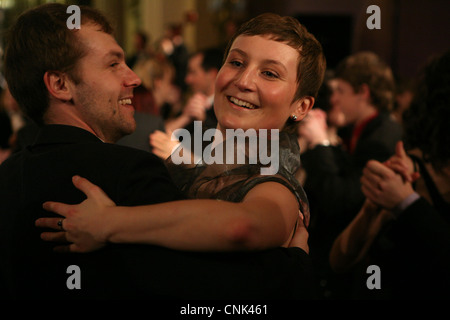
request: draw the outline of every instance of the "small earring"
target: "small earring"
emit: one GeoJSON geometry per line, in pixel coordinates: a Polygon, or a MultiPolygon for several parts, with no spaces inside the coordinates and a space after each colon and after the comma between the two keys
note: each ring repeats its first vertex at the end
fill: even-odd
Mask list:
{"type": "Polygon", "coordinates": [[[296,115],[292,115],[291,118],[292,121],[296,121],[297,120],[297,116],[296,115]]]}

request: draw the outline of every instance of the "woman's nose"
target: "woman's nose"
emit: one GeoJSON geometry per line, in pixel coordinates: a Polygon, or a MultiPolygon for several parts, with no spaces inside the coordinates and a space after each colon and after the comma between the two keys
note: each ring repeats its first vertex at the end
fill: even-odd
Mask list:
{"type": "Polygon", "coordinates": [[[238,75],[235,81],[235,84],[238,89],[242,91],[253,91],[255,88],[255,72],[248,68],[246,69],[241,71],[238,75]]]}

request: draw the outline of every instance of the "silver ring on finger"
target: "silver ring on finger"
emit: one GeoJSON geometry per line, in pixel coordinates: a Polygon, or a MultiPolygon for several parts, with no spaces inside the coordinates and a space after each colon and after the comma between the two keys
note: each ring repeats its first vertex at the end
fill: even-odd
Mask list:
{"type": "Polygon", "coordinates": [[[63,227],[63,220],[65,219],[60,219],[57,223],[57,224],[61,230],[61,231],[65,231],[63,227]]]}

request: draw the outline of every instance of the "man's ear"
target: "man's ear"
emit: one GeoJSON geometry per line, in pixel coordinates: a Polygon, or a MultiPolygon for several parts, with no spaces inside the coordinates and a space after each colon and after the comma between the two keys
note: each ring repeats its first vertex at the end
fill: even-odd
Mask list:
{"type": "Polygon", "coordinates": [[[70,81],[67,74],[62,72],[56,71],[47,71],[44,75],[44,82],[47,89],[51,97],[66,102],[72,100],[72,93],[70,89],[69,81],[70,81]]]}
{"type": "Polygon", "coordinates": [[[162,79],[154,79],[153,82],[153,88],[157,88],[161,85],[162,81],[162,79]]]}
{"type": "Polygon", "coordinates": [[[294,114],[296,117],[296,121],[299,121],[303,119],[309,112],[312,108],[315,102],[315,98],[310,96],[306,96],[296,101],[292,104],[293,109],[291,113],[291,118],[294,114]]]}
{"type": "Polygon", "coordinates": [[[359,88],[358,92],[356,93],[358,94],[365,100],[369,102],[371,101],[371,97],[370,90],[369,86],[366,84],[362,84],[359,88]]]}

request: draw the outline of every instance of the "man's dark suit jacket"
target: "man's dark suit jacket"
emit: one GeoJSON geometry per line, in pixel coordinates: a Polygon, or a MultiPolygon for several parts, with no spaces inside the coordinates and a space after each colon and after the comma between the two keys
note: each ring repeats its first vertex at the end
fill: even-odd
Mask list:
{"type": "Polygon", "coordinates": [[[307,173],[305,184],[305,190],[313,202],[323,205],[324,212],[328,211],[330,215],[338,214],[341,221],[346,220],[350,222],[354,214],[358,212],[365,198],[361,190],[360,178],[367,161],[372,160],[384,161],[394,154],[396,143],[402,139],[402,130],[400,125],[390,118],[389,114],[382,113],[367,124],[361,133],[354,151],[351,155],[341,148],[319,146],[302,154],[302,163],[307,173]],[[317,201],[312,200],[317,197],[317,201]]]}
{"type": "Polygon", "coordinates": [[[0,109],[0,148],[6,149],[10,148],[9,141],[10,138],[13,132],[12,131],[11,119],[10,118],[6,112],[0,109]]]}
{"type": "Polygon", "coordinates": [[[35,144],[12,156],[0,166],[0,276],[1,294],[11,298],[193,298],[300,298],[311,298],[311,268],[308,255],[299,248],[280,248],[252,253],[204,253],[182,252],[149,245],[108,245],[102,249],[88,254],[56,253],[52,250],[55,244],[42,241],[39,235],[44,230],[34,227],[36,218],[54,215],[42,209],[42,203],[49,200],[75,204],[82,201],[86,197],[71,184],[72,175],[81,175],[99,186],[119,205],[140,205],[180,199],[180,194],[171,181],[164,165],[158,158],[150,153],[121,146],[104,143],[92,134],[79,128],[59,125],[49,125],[43,127],[37,137],[35,144]],[[68,289],[66,282],[72,274],[67,270],[70,265],[77,265],[81,271],[81,289],[68,289]]]}

